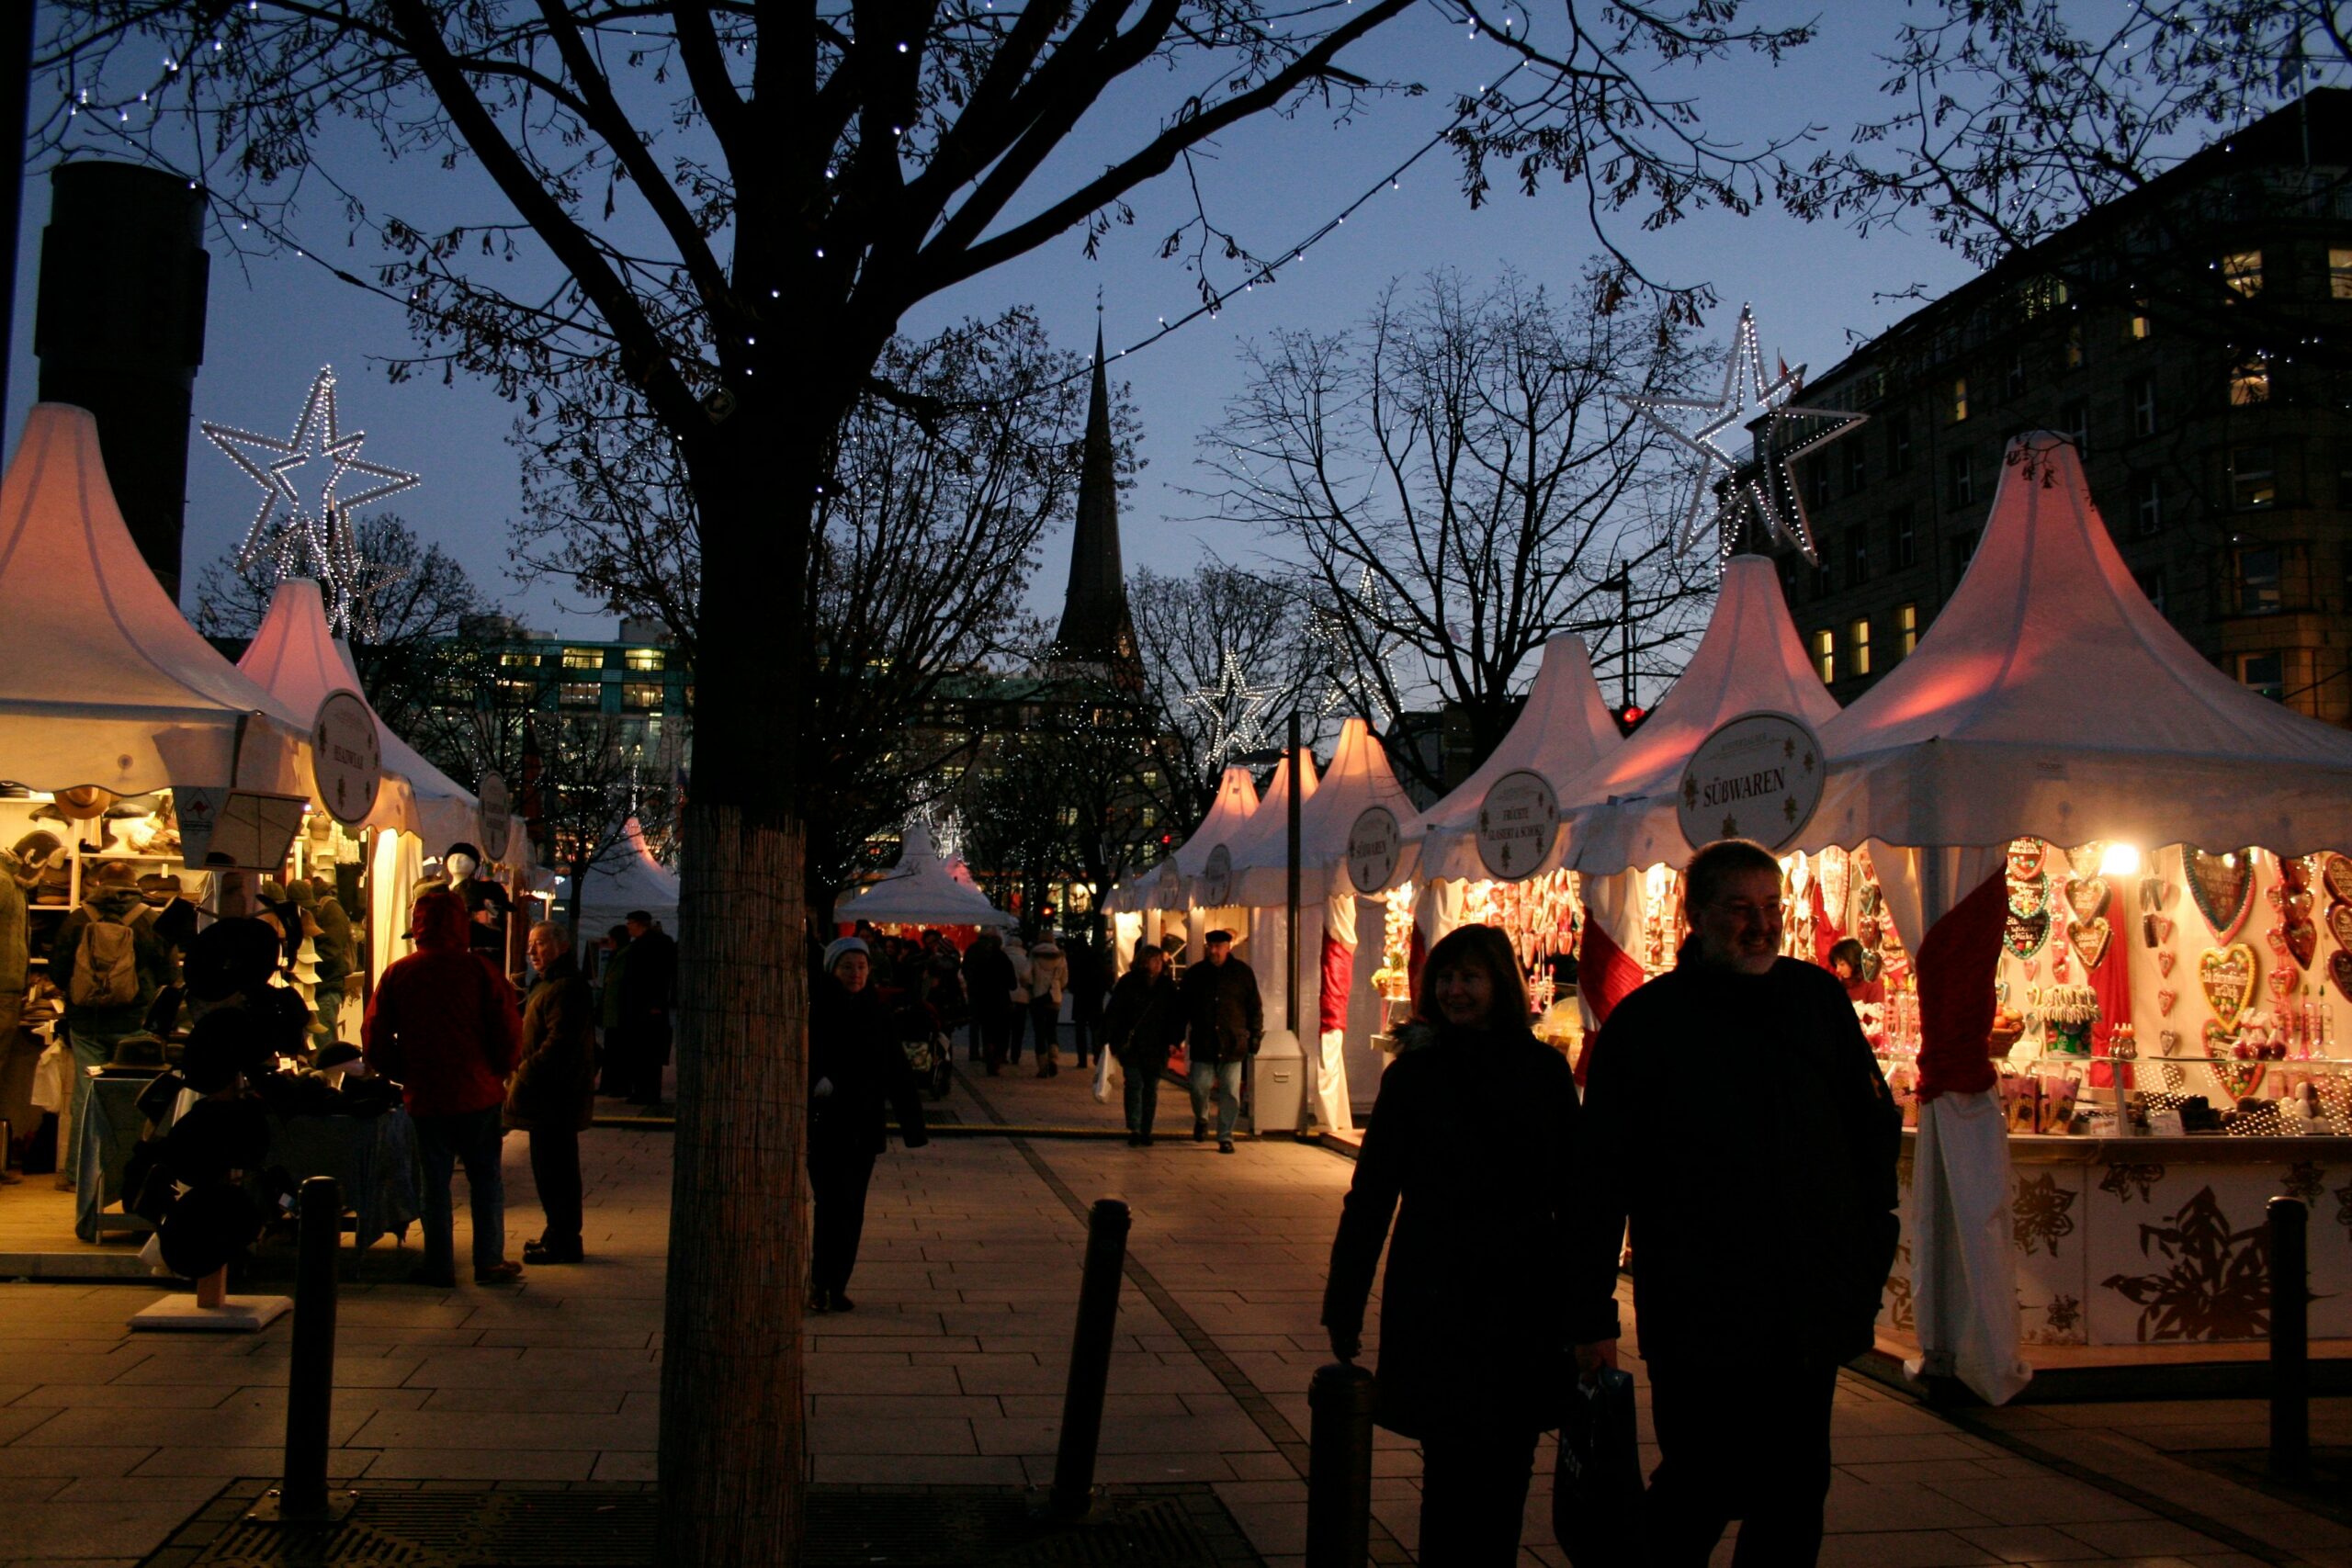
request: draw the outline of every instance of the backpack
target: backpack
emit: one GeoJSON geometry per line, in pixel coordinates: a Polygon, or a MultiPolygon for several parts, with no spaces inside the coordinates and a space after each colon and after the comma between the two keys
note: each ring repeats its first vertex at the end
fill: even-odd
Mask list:
{"type": "Polygon", "coordinates": [[[136,958],[136,936],[130,926],[101,916],[93,908],[90,920],[81,934],[69,987],[68,1001],[76,1008],[120,1008],[139,1001],[141,991],[136,958]]]}

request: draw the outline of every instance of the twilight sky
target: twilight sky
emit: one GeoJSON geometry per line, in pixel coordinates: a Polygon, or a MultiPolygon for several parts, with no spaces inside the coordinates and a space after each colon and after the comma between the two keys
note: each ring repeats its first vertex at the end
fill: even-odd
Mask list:
{"type": "MultiPolygon", "coordinates": [[[[398,311],[291,255],[248,264],[215,247],[205,366],[196,386],[196,416],[283,435],[319,366],[336,366],[344,428],[368,432],[367,457],[424,472],[425,485],[389,503],[534,626],[583,632],[607,625],[544,586],[523,591],[506,576],[506,524],[519,503],[511,409],[481,382],[387,384],[380,362],[409,345],[398,311]]],[[[1235,296],[1224,311],[1114,366],[1141,413],[1148,468],[1124,505],[1126,565],[1184,572],[1209,552],[1245,562],[1270,547],[1261,536],[1193,519],[1203,508],[1185,495],[1196,438],[1240,388],[1239,344],[1278,327],[1333,331],[1363,316],[1387,281],[1452,265],[1476,282],[1513,265],[1534,281],[1571,288],[1594,242],[1577,194],[1556,186],[1532,199],[1505,187],[1475,213],[1458,190],[1458,164],[1433,152],[1273,286],[1235,296]]],[[[1821,370],[1843,355],[1851,334],[1875,333],[1912,307],[1879,298],[1918,282],[1939,293],[1967,275],[1964,264],[1923,235],[1880,232],[1864,241],[1829,225],[1707,213],[1652,235],[1619,221],[1615,237],[1657,276],[1677,283],[1713,282],[1724,299],[1706,325],[1709,341],[1724,341],[1743,300],[1755,304],[1766,352],[1821,370]]],[[[1424,82],[1428,96],[1385,101],[1353,122],[1261,120],[1227,138],[1201,171],[1214,215],[1262,254],[1275,254],[1369,189],[1444,123],[1452,97],[1501,68],[1498,51],[1426,12],[1396,23],[1354,68],[1424,82]]],[[[1190,202],[1174,175],[1142,192],[1134,226],[1114,229],[1093,261],[1069,235],[923,308],[909,329],[1028,301],[1067,347],[1091,346],[1098,288],[1113,354],[1195,303],[1194,281],[1180,262],[1158,259],[1159,244],[1190,202]]],[[[1660,87],[1695,96],[1713,135],[1750,143],[1816,125],[1827,145],[1843,145],[1856,118],[1880,113],[1875,59],[1899,13],[1879,5],[1815,8],[1764,4],[1758,20],[1822,16],[1823,37],[1777,69],[1751,61],[1668,73],[1660,87]]],[[[234,547],[260,499],[257,489],[192,429],[185,603],[203,566],[234,547]]],[[[6,419],[11,452],[37,380],[29,343],[47,180],[27,185],[6,419]]],[[[379,209],[432,203],[440,173],[421,164],[384,174],[379,209]]],[[[1032,601],[1040,610],[1057,605],[1069,555],[1064,534],[1051,538],[1032,601]]],[[[340,265],[363,272],[368,254],[345,250],[342,226],[321,209],[314,241],[340,265]]],[[[1105,154],[1081,139],[1047,169],[1066,185],[1105,154]]]]}

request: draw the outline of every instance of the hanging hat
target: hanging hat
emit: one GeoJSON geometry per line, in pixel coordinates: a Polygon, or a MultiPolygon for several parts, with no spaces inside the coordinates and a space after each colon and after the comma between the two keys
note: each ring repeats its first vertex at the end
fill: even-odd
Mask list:
{"type": "Polygon", "coordinates": [[[101,818],[120,798],[107,790],[94,786],[78,786],[54,794],[54,801],[58,814],[70,820],[87,820],[101,818]]]}

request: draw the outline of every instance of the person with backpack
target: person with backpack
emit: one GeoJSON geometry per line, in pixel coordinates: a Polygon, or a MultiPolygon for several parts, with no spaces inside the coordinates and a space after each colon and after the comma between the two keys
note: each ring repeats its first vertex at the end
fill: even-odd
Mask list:
{"type": "Polygon", "coordinates": [[[62,1019],[74,1067],[69,1135],[59,1186],[71,1189],[78,1184],[79,1134],[91,1089],[89,1068],[107,1066],[122,1038],[139,1032],[169,972],[169,958],[147,921],[134,919],[145,907],[131,863],[114,860],[97,863],[84,903],[62,919],[51,952],[50,975],[63,998],[62,1019]]]}
{"type": "Polygon", "coordinates": [[[399,1082],[416,1132],[425,1176],[422,1198],[425,1257],[411,1282],[447,1288],[454,1284],[454,1216],[451,1186],[455,1167],[463,1164],[470,1190],[473,1275],[476,1284],[509,1283],[521,1274],[521,1266],[504,1258],[504,1212],[501,1166],[502,1112],[519,1048],[519,1000],[514,988],[486,955],[470,949],[467,907],[457,892],[435,888],[416,898],[411,924],[416,950],[390,966],[377,986],[363,1028],[363,1051],[369,1069],[399,1082]]]}

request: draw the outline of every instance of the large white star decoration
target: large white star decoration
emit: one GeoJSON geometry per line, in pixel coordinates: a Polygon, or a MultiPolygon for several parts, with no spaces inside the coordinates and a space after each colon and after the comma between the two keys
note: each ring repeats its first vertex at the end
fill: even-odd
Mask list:
{"type": "Polygon", "coordinates": [[[1868,415],[1794,403],[1805,368],[1781,366],[1769,380],[1751,307],[1743,306],[1732,340],[1721,393],[1713,400],[1643,396],[1630,399],[1631,405],[1676,442],[1698,455],[1701,464],[1677,534],[1677,553],[1687,553],[1700,535],[1702,508],[1712,492],[1716,467],[1738,481],[1719,498],[1713,516],[1721,553],[1727,556],[1738,537],[1738,524],[1750,507],[1769,536],[1794,545],[1810,563],[1818,564],[1818,548],[1793,471],[1793,463],[1866,422],[1868,415]],[[1739,479],[1745,460],[1717,439],[1728,432],[1745,429],[1761,418],[1767,428],[1752,450],[1752,471],[1739,479]],[[1668,412],[1706,415],[1695,429],[1686,430],[1668,412]]]}
{"type": "Polygon", "coordinates": [[[1323,669],[1324,688],[1317,708],[1317,717],[1328,716],[1350,700],[1351,690],[1342,673],[1351,660],[1352,645],[1346,617],[1353,614],[1359,626],[1372,627],[1370,657],[1378,677],[1365,682],[1366,705],[1378,708],[1385,723],[1393,724],[1396,718],[1385,694],[1395,685],[1391,660],[1402,645],[1402,637],[1385,629],[1385,598],[1370,564],[1362,569],[1354,595],[1355,606],[1318,607],[1310,612],[1307,629],[1310,638],[1325,651],[1323,669]]]}
{"type": "Polygon", "coordinates": [[[349,632],[356,617],[373,626],[372,596],[399,575],[361,560],[349,514],[360,507],[418,485],[419,475],[360,458],[365,432],[341,433],[337,419],[334,373],[326,366],[316,376],[290,434],[283,440],[207,421],[199,426],[205,435],[263,490],[264,497],[235,558],[243,570],[266,552],[279,577],[315,574],[328,590],[329,615],[337,630],[349,632]],[[353,474],[374,482],[347,494],[341,488],[353,474]],[[316,466],[298,485],[296,472],[316,466]]]}
{"type": "Polygon", "coordinates": [[[1238,654],[1229,647],[1223,649],[1217,684],[1184,694],[1183,702],[1204,713],[1209,725],[1207,750],[1212,761],[1219,765],[1237,752],[1254,750],[1264,738],[1263,711],[1273,693],[1249,685],[1238,654]]]}

